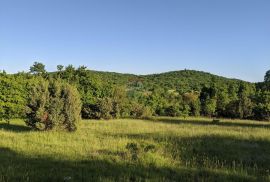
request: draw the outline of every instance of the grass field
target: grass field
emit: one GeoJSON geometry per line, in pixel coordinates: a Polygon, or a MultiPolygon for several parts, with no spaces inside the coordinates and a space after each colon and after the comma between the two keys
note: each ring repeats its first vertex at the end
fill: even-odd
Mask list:
{"type": "Polygon", "coordinates": [[[32,131],[24,125],[22,120],[13,120],[10,125],[0,121],[0,181],[270,181],[270,123],[247,121],[238,121],[224,120],[216,124],[207,119],[158,118],[153,121],[134,120],[128,119],[105,121],[83,121],[78,131],[74,133],[54,132],[42,132],[32,131]]]}

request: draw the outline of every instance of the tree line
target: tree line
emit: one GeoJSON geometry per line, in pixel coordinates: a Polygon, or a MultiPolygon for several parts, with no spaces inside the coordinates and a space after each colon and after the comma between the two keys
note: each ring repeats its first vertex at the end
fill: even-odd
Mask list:
{"type": "MultiPolygon", "coordinates": [[[[72,90],[75,94],[74,87],[78,92],[78,96],[73,95],[78,107],[80,103],[75,99],[80,97],[81,106],[79,113],[84,119],[105,119],[131,117],[136,118],[148,118],[154,116],[169,116],[176,117],[199,116],[233,118],[264,120],[270,121],[270,70],[266,73],[264,82],[258,83],[251,83],[234,79],[228,79],[203,72],[187,70],[142,76],[138,75],[124,74],[92,71],[83,66],[76,68],[71,65],[66,66],[58,65],[56,72],[47,72],[44,64],[36,62],[31,67],[29,72],[22,72],[15,74],[8,74],[3,71],[0,74],[0,118],[8,120],[14,118],[29,118],[29,101],[35,97],[46,98],[43,102],[44,107],[40,105],[42,101],[31,101],[38,105],[41,116],[46,118],[44,115],[44,110],[50,110],[48,113],[54,115],[55,119],[65,122],[68,112],[72,112],[72,109],[66,113],[58,111],[53,112],[50,109],[54,104],[65,110],[62,106],[68,101],[63,101],[64,98],[63,93],[72,90]],[[39,96],[29,89],[29,85],[44,86],[42,90],[47,94],[39,96]],[[67,89],[69,84],[72,88],[67,89]]],[[[36,118],[35,122],[43,118],[36,118]]]]}

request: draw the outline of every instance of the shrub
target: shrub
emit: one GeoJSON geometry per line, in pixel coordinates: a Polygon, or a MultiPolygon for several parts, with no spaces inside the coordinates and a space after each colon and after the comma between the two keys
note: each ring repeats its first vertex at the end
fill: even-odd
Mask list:
{"type": "Polygon", "coordinates": [[[165,115],[168,116],[174,117],[182,115],[181,114],[180,109],[178,105],[171,105],[165,108],[165,115]]]}
{"type": "Polygon", "coordinates": [[[138,159],[139,152],[139,148],[137,143],[129,143],[126,145],[126,149],[129,151],[129,155],[130,155],[132,160],[135,161],[139,160],[138,159]]]}
{"type": "Polygon", "coordinates": [[[142,144],[133,143],[133,142],[131,143],[127,143],[126,147],[127,151],[127,156],[133,161],[138,161],[140,157],[141,156],[147,153],[152,153],[156,152],[156,146],[152,144],[140,143],[142,144]]]}
{"type": "Polygon", "coordinates": [[[80,119],[81,105],[79,94],[76,88],[66,83],[54,80],[47,81],[39,77],[31,82],[28,88],[29,96],[27,105],[26,116],[27,118],[25,122],[29,126],[35,129],[42,130],[63,130],[72,131],[76,130],[76,125],[80,119]]]}
{"type": "Polygon", "coordinates": [[[112,99],[106,97],[106,98],[99,99],[97,104],[99,113],[98,114],[98,118],[103,119],[111,119],[114,117],[112,116],[113,110],[113,104],[112,99]]]}
{"type": "Polygon", "coordinates": [[[131,113],[130,113],[132,117],[142,119],[148,119],[152,117],[153,115],[153,111],[150,107],[142,105],[143,104],[135,103],[135,102],[131,104],[131,113]]]}
{"type": "Polygon", "coordinates": [[[255,119],[259,120],[270,121],[270,104],[261,104],[261,103],[257,105],[254,109],[255,119]]]}
{"type": "Polygon", "coordinates": [[[151,119],[153,115],[153,111],[151,107],[147,106],[145,106],[143,110],[142,114],[140,118],[145,119],[151,119]]]}
{"type": "Polygon", "coordinates": [[[99,109],[97,104],[83,104],[82,111],[82,118],[85,119],[100,119],[99,109]]]}

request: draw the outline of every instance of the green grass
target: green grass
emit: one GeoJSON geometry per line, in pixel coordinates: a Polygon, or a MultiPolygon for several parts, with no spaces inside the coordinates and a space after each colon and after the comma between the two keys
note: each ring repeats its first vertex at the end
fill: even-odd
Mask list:
{"type": "Polygon", "coordinates": [[[210,119],[196,118],[183,119],[179,118],[158,118],[153,121],[134,120],[128,119],[105,121],[83,121],[80,125],[79,129],[76,133],[53,132],[42,132],[32,131],[20,120],[13,120],[10,126],[0,121],[0,181],[270,181],[270,123],[249,121],[222,120],[218,123],[212,123],[210,119]]]}

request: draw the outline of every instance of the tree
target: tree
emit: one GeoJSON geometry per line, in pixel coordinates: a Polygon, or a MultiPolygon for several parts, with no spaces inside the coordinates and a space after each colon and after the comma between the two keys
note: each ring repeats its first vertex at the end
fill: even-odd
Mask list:
{"type": "Polygon", "coordinates": [[[5,120],[9,123],[10,119],[24,117],[24,110],[26,101],[25,97],[26,97],[25,87],[26,83],[24,78],[19,75],[15,76],[15,75],[0,74],[0,120],[5,120]]]}
{"type": "Polygon", "coordinates": [[[76,88],[66,83],[57,80],[53,80],[47,81],[42,78],[36,77],[28,87],[28,95],[29,95],[27,104],[26,119],[25,121],[27,125],[35,129],[42,130],[61,130],[72,131],[76,130],[76,126],[80,119],[81,106],[79,93],[76,88]]]}
{"type": "Polygon", "coordinates": [[[191,91],[193,92],[186,93],[182,95],[184,103],[188,105],[190,109],[191,115],[194,116],[198,116],[200,115],[201,105],[200,107],[200,102],[199,98],[200,94],[197,92],[191,91]]]}
{"type": "Polygon", "coordinates": [[[217,113],[218,115],[224,117],[226,116],[226,108],[227,106],[230,102],[228,91],[229,90],[225,87],[223,87],[219,89],[217,95],[217,109],[216,107],[217,113]]]}
{"type": "Polygon", "coordinates": [[[113,88],[112,89],[112,94],[111,96],[113,104],[113,112],[112,114],[114,118],[120,118],[122,116],[126,116],[127,114],[126,110],[128,101],[127,99],[126,88],[124,87],[115,87],[113,88]]]}
{"type": "Polygon", "coordinates": [[[246,84],[242,83],[239,88],[239,93],[238,98],[239,96],[238,107],[239,117],[242,118],[249,118],[251,117],[253,113],[252,114],[253,108],[253,104],[251,99],[250,96],[253,95],[254,90],[246,84]]]}
{"type": "Polygon", "coordinates": [[[65,71],[61,74],[61,78],[66,80],[70,83],[72,83],[76,82],[77,77],[76,79],[75,74],[76,70],[75,67],[72,65],[67,65],[69,66],[65,67],[65,71]]]}
{"type": "Polygon", "coordinates": [[[210,87],[204,87],[201,92],[200,97],[201,104],[202,109],[202,113],[203,115],[212,117],[215,113],[217,104],[217,98],[216,93],[217,95],[217,90],[215,85],[214,85],[210,87]]]}
{"type": "Polygon", "coordinates": [[[258,90],[256,94],[256,103],[257,103],[255,107],[254,108],[254,115],[255,119],[261,120],[265,120],[270,121],[270,91],[264,90],[258,90]]]}
{"type": "Polygon", "coordinates": [[[57,70],[60,72],[62,72],[64,68],[64,66],[62,65],[57,65],[57,70]]]}
{"type": "Polygon", "coordinates": [[[211,116],[211,118],[214,114],[215,116],[216,106],[216,99],[213,98],[213,99],[208,98],[205,103],[204,114],[205,112],[206,116],[211,116]]]}
{"type": "Polygon", "coordinates": [[[270,70],[266,72],[264,79],[265,82],[270,82],[270,70]]]}
{"type": "Polygon", "coordinates": [[[30,67],[30,73],[35,74],[42,74],[46,73],[45,66],[45,65],[39,62],[34,62],[33,66],[30,67]]]}
{"type": "Polygon", "coordinates": [[[165,115],[168,116],[173,117],[180,116],[181,115],[180,110],[180,106],[178,105],[171,105],[167,107],[166,106],[164,113],[165,111],[165,115]]]}

